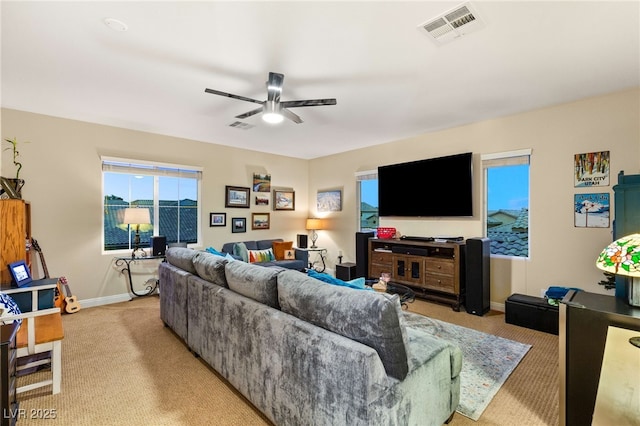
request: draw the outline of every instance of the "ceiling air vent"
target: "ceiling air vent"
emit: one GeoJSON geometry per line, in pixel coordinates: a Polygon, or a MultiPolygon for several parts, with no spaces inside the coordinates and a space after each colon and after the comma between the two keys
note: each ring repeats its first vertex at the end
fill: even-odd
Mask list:
{"type": "Polygon", "coordinates": [[[462,36],[478,30],[484,27],[484,24],[477,13],[469,3],[464,3],[445,13],[422,24],[418,28],[427,34],[429,38],[440,45],[454,40],[462,36]]]}
{"type": "Polygon", "coordinates": [[[235,121],[229,125],[231,127],[240,129],[245,130],[247,130],[254,127],[254,126],[244,122],[239,121],[235,121]]]}

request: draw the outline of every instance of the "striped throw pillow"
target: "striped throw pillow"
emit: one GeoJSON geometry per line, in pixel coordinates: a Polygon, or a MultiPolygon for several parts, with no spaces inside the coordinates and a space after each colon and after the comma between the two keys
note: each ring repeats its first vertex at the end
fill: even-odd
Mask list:
{"type": "Polygon", "coordinates": [[[275,257],[272,248],[261,250],[249,250],[249,263],[258,263],[274,261],[275,257]]]}

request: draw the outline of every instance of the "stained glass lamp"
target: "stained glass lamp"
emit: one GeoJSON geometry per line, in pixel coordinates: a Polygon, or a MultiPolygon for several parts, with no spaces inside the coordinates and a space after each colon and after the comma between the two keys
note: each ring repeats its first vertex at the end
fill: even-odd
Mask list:
{"type": "Polygon", "coordinates": [[[596,262],[596,266],[603,271],[619,275],[627,276],[631,277],[631,281],[628,287],[628,301],[630,305],[640,307],[640,234],[633,234],[621,238],[615,241],[605,248],[600,254],[596,262]]]}
{"type": "MultiPolygon", "coordinates": [[[[605,248],[599,256],[596,262],[596,266],[601,270],[615,274],[631,277],[631,281],[628,286],[628,303],[632,306],[640,307],[640,234],[631,234],[615,241],[605,248]]],[[[636,336],[629,339],[629,343],[640,348],[640,336],[636,336]]]]}

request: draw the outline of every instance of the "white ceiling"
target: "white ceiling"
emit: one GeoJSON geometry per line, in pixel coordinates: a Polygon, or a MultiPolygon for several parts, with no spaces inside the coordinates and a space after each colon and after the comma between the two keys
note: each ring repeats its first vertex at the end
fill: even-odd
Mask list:
{"type": "Polygon", "coordinates": [[[640,2],[586,1],[471,1],[485,25],[483,29],[439,46],[416,28],[422,23],[460,5],[462,1],[290,2],[148,2],[40,2],[1,1],[1,99],[3,107],[308,159],[383,143],[446,128],[640,86],[640,2]],[[256,104],[204,93],[205,87],[261,100],[266,99],[266,80],[269,71],[285,74],[282,100],[337,98],[337,105],[293,109],[305,122],[299,125],[287,120],[278,126],[264,124],[259,114],[243,121],[256,127],[244,130],[229,127],[235,116],[255,108],[256,104]],[[126,22],[129,31],[117,33],[103,23],[108,16],[126,22]]]}

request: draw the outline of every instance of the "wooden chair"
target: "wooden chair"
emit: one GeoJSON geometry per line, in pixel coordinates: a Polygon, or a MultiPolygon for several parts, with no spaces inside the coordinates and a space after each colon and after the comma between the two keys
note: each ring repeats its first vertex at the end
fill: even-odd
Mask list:
{"type": "Polygon", "coordinates": [[[3,292],[13,297],[17,297],[21,293],[30,293],[30,310],[17,315],[3,316],[2,321],[22,318],[22,323],[16,337],[16,355],[19,360],[17,370],[28,374],[29,370],[33,371],[35,367],[50,364],[51,368],[51,378],[15,388],[18,394],[42,387],[52,385],[52,395],[61,392],[61,365],[62,361],[61,344],[64,334],[60,308],[43,306],[46,309],[39,309],[40,292],[51,292],[52,300],[45,305],[53,306],[53,291],[57,284],[55,280],[40,280],[18,288],[2,288],[3,292]]]}
{"type": "Polygon", "coordinates": [[[61,378],[62,348],[61,343],[64,336],[61,314],[59,308],[37,310],[16,315],[2,317],[3,321],[22,318],[22,324],[16,337],[17,355],[18,359],[48,352],[48,357],[31,361],[19,366],[17,370],[23,370],[46,364],[51,364],[51,378],[15,388],[18,394],[42,387],[52,385],[52,395],[61,392],[61,378]]]}

